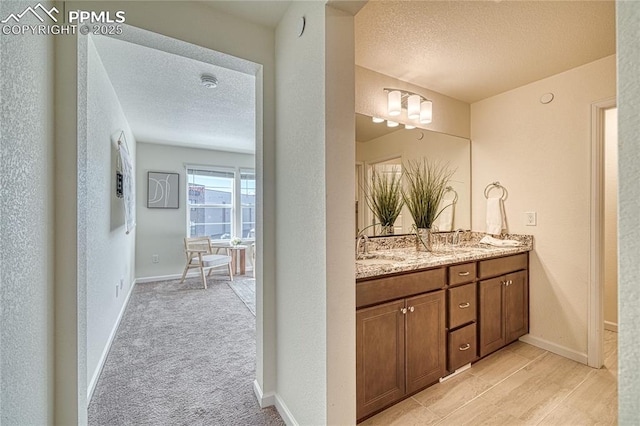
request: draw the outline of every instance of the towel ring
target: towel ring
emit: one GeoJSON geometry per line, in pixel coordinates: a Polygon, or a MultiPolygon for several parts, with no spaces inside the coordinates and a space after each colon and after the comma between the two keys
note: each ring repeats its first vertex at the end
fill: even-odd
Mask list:
{"type": "Polygon", "coordinates": [[[503,201],[507,199],[508,193],[505,187],[501,185],[499,181],[497,181],[491,183],[487,185],[484,191],[484,195],[488,200],[490,191],[495,188],[498,188],[502,190],[501,198],[503,201]]]}
{"type": "Polygon", "coordinates": [[[444,191],[445,193],[449,192],[453,192],[454,193],[454,197],[452,201],[452,204],[456,204],[458,200],[458,194],[453,187],[449,186],[447,186],[444,191]]]}

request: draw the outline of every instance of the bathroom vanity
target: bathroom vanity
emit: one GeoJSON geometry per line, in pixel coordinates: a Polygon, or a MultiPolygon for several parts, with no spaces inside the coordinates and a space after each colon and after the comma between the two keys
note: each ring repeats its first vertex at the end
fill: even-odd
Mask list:
{"type": "Polygon", "coordinates": [[[433,384],[466,364],[474,362],[512,342],[528,332],[528,253],[532,248],[531,236],[507,236],[521,241],[522,245],[515,247],[494,247],[478,244],[479,235],[468,232],[465,241],[457,246],[442,246],[433,253],[417,252],[413,237],[407,236],[372,239],[369,253],[356,262],[356,363],[357,417],[359,421],[433,384]]]}

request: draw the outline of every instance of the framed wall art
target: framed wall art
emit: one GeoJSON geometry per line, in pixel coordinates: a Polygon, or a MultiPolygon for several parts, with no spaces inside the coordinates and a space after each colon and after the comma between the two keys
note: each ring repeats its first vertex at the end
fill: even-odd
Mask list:
{"type": "Polygon", "coordinates": [[[179,173],[153,172],[149,171],[148,174],[148,193],[147,208],[175,209],[179,208],[179,173]]]}

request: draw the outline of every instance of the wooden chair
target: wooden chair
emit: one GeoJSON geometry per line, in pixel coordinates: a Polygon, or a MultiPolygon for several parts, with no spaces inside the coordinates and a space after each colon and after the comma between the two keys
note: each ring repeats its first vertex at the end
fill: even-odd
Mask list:
{"type": "Polygon", "coordinates": [[[208,270],[208,276],[214,268],[221,267],[227,267],[230,275],[230,280],[233,281],[233,273],[231,265],[231,256],[227,253],[226,255],[220,254],[213,254],[211,246],[211,241],[209,237],[193,237],[184,239],[186,259],[186,263],[182,277],[181,284],[185,280],[188,270],[194,268],[200,269],[205,290],[207,287],[205,270],[208,270]]]}

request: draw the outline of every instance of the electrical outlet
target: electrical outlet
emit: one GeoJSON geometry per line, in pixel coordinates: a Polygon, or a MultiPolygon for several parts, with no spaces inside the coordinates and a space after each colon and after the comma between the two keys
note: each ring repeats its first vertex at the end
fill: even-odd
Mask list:
{"type": "Polygon", "coordinates": [[[536,226],[537,224],[537,213],[535,212],[525,212],[525,225],[528,226],[536,226]]]}
{"type": "Polygon", "coordinates": [[[116,298],[118,298],[119,292],[119,287],[118,285],[114,286],[116,287],[116,298]]]}
{"type": "Polygon", "coordinates": [[[159,263],[159,255],[157,254],[153,254],[152,257],[152,263],[159,263]]]}

